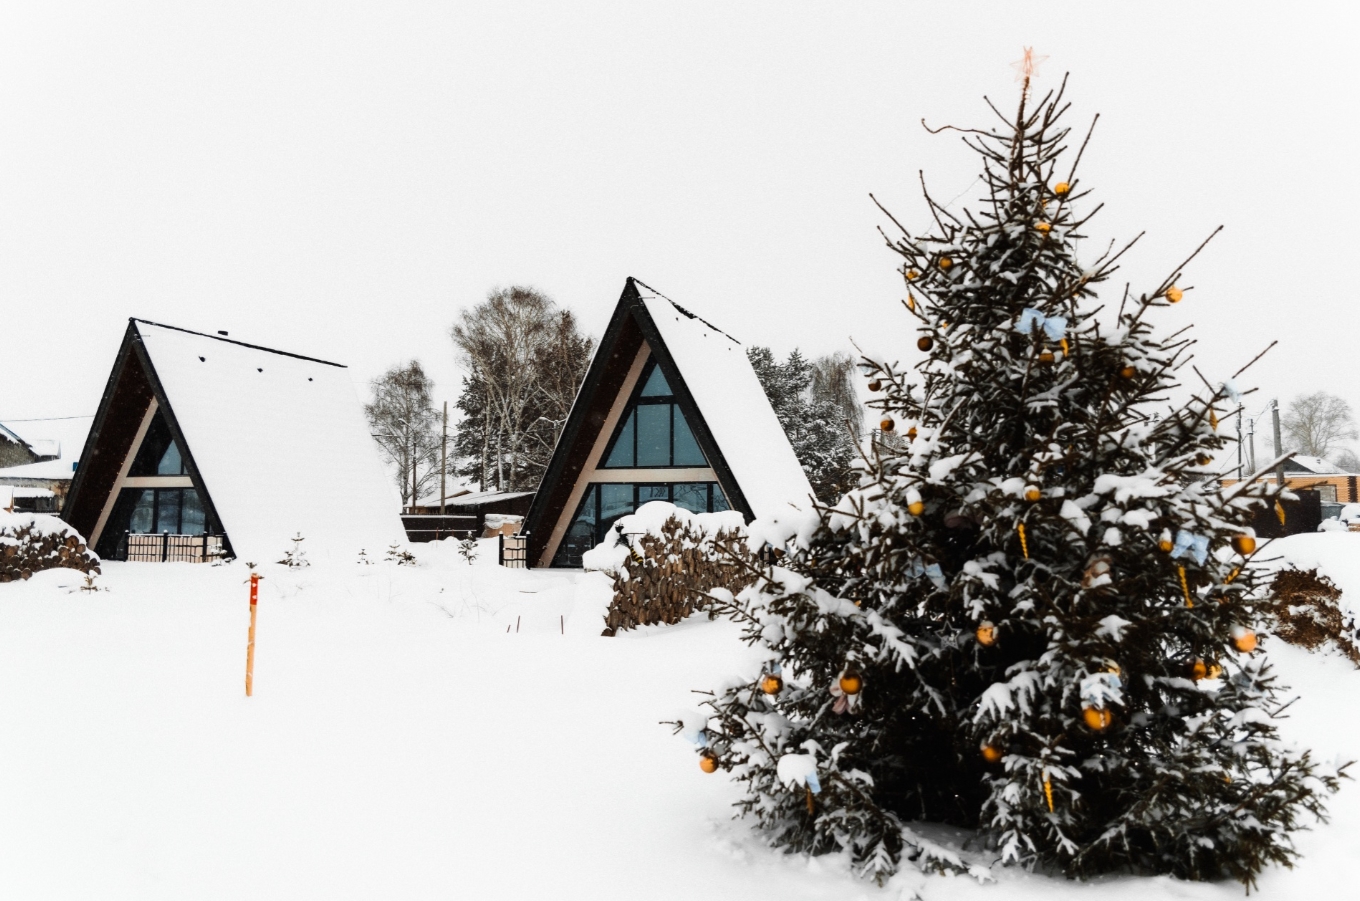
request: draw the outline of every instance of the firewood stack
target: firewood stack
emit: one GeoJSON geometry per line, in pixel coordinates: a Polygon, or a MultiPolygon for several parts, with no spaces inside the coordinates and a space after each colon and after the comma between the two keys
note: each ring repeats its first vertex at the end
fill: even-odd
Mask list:
{"type": "Polygon", "coordinates": [[[735,562],[745,556],[745,539],[735,532],[720,532],[715,536],[707,535],[672,518],[662,526],[663,536],[648,534],[626,538],[634,551],[614,575],[614,598],[607,613],[604,635],[614,635],[619,631],[657,623],[674,624],[707,605],[706,596],[711,588],[722,587],[736,593],[751,583],[754,577],[750,568],[735,562]]]}
{"type": "Polygon", "coordinates": [[[88,574],[101,572],[99,558],[88,549],[81,536],[65,524],[48,518],[22,515],[0,515],[0,584],[29,579],[35,572],[55,568],[71,568],[88,574]]]}

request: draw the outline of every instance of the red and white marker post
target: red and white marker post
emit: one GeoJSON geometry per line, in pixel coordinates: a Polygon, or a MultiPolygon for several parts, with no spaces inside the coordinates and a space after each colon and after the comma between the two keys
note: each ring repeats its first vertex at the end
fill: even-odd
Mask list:
{"type": "Polygon", "coordinates": [[[253,674],[255,651],[256,625],[259,575],[252,573],[250,579],[250,617],[248,637],[245,684],[245,691],[247,698],[253,695],[253,674]]]}

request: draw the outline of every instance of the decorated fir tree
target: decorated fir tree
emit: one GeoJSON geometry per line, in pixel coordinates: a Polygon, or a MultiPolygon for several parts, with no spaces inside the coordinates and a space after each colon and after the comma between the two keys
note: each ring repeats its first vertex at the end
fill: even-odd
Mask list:
{"type": "Polygon", "coordinates": [[[1153,330],[1158,310],[1183,300],[1180,267],[1153,289],[1101,307],[1096,292],[1115,270],[1119,253],[1082,260],[1076,243],[1089,210],[1060,119],[1064,108],[1061,90],[989,130],[964,130],[964,140],[981,158],[986,195],[979,207],[956,215],[930,200],[932,230],[893,238],[925,359],[912,369],[865,358],[884,437],[869,450],[859,484],[739,596],[716,601],[746,626],[746,639],[769,654],[759,679],[715,693],[704,716],[686,725],[706,771],[728,770],[747,785],[742,811],[755,816],[777,846],[812,853],[847,849],[864,873],[882,879],[906,859],[925,869],[964,866],[911,825],[931,821],[977,830],[978,842],[1004,863],[1055,868],[1073,876],[1126,871],[1251,882],[1264,866],[1294,859],[1290,833],[1323,814],[1323,797],[1338,780],[1277,737],[1278,690],[1255,636],[1258,608],[1251,512],[1276,502],[1275,489],[1259,481],[1222,491],[1209,464],[1225,443],[1217,419],[1238,401],[1231,379],[1182,401],[1190,340],[1153,330]]]}

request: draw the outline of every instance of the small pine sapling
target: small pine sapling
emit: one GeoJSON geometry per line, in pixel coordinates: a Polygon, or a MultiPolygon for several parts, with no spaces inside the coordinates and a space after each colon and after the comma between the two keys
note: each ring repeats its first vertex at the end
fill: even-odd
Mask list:
{"type": "Polygon", "coordinates": [[[476,537],[471,534],[459,540],[457,549],[460,556],[470,565],[476,561],[477,557],[478,545],[476,537]]]}
{"type": "Polygon", "coordinates": [[[366,552],[366,549],[361,549],[358,554],[358,563],[361,565],[372,565],[373,561],[366,552]]]}
{"type": "Polygon", "coordinates": [[[306,553],[301,544],[305,539],[299,532],[291,541],[293,546],[285,552],[284,558],[277,562],[292,569],[302,568],[310,566],[306,553]]]}
{"type": "Polygon", "coordinates": [[[887,243],[901,258],[906,314],[917,323],[922,360],[910,369],[867,355],[863,363],[887,439],[867,448],[858,486],[822,515],[820,525],[724,607],[767,661],[760,677],[714,693],[696,740],[704,771],[729,770],[747,789],[738,809],[753,816],[777,847],[809,853],[845,851],[862,874],[882,881],[906,860],[920,869],[966,870],[963,861],[934,845],[910,824],[921,820],[969,829],[1006,864],[1052,868],[1077,878],[1112,872],[1156,873],[1197,880],[1237,879],[1250,886],[1264,866],[1294,861],[1293,833],[1319,817],[1341,774],[1280,741],[1280,690],[1255,636],[1263,617],[1250,523],[1254,510],[1277,503],[1280,490],[1254,477],[1226,490],[1216,486],[1212,459],[1228,443],[1217,422],[1240,401],[1232,378],[1172,405],[1192,342],[1181,332],[1158,336],[1149,320],[1184,297],[1182,264],[1154,287],[1103,308],[1096,295],[1126,249],[1082,256],[1077,246],[1086,220],[1075,159],[1068,162],[1061,89],[991,129],[959,129],[981,160],[985,195],[978,208],[952,212],[925,196],[932,223],[923,235],[903,229],[887,243]]]}
{"type": "Polygon", "coordinates": [[[416,559],[413,554],[398,545],[394,544],[389,546],[385,556],[387,562],[399,565],[415,565],[416,559]]]}

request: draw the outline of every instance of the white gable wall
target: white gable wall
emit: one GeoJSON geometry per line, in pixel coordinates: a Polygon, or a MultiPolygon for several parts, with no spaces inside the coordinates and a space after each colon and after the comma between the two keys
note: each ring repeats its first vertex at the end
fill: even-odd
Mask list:
{"type": "Polygon", "coordinates": [[[311,557],[352,557],[365,548],[371,556],[406,540],[399,516],[400,500],[381,466],[348,369],[251,348],[138,321],[137,328],[216,511],[239,559],[260,563],[281,560],[296,533],[306,537],[302,547],[311,557]]]}

